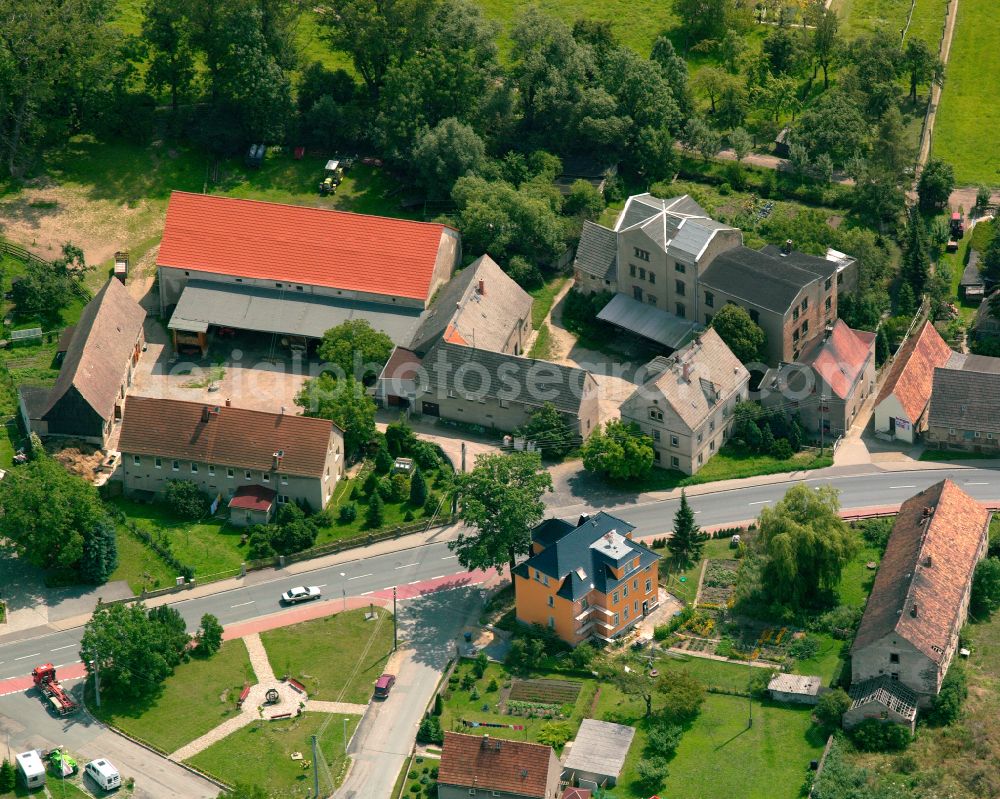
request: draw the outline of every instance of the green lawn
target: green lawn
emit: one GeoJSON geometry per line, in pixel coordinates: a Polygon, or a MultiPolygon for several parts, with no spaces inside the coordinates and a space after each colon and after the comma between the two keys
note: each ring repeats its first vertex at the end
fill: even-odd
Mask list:
{"type": "Polygon", "coordinates": [[[547,324],[542,324],[537,333],[536,339],[529,352],[527,357],[543,360],[551,359],[552,351],[552,342],[551,331],[547,324]]]}
{"type": "Polygon", "coordinates": [[[862,545],[857,554],[842,570],[840,583],[837,591],[840,604],[855,607],[863,608],[866,602],[872,586],[876,572],[867,568],[867,562],[879,563],[882,555],[877,549],[865,546],[862,540],[862,545]]]}
{"type": "Polygon", "coordinates": [[[101,710],[97,711],[92,701],[88,704],[91,712],[129,734],[169,753],[194,740],[237,713],[236,703],[245,680],[255,681],[243,640],[226,641],[216,656],[206,659],[194,658],[178,666],[173,675],[167,678],[160,693],[143,703],[133,704],[119,703],[104,696],[101,710]]]}
{"type": "Polygon", "coordinates": [[[935,54],[939,48],[948,6],[948,0],[916,0],[908,32],[907,39],[913,38],[922,39],[935,54]]]}
{"type": "Polygon", "coordinates": [[[301,797],[310,794],[313,783],[312,771],[304,767],[307,762],[311,764],[311,735],[318,735],[322,761],[319,765],[320,784],[329,796],[343,780],[348,763],[345,753],[345,721],[348,741],[361,717],[306,712],[296,719],[256,722],[235,732],[186,761],[229,784],[239,782],[264,788],[276,797],[301,797]],[[301,753],[304,760],[292,760],[290,755],[295,752],[301,753]]]}
{"type": "Polygon", "coordinates": [[[819,651],[815,657],[805,660],[797,660],[793,669],[793,673],[804,675],[817,675],[821,677],[824,686],[829,686],[838,679],[849,651],[849,642],[836,639],[826,633],[809,633],[810,636],[819,642],[819,651]]]}
{"type": "Polygon", "coordinates": [[[124,528],[119,527],[116,536],[119,559],[119,565],[108,580],[126,580],[134,594],[139,595],[143,589],[152,590],[172,585],[177,574],[150,548],[124,528]]]}
{"type": "Polygon", "coordinates": [[[558,276],[537,289],[529,292],[533,299],[532,316],[532,328],[538,329],[551,309],[555,298],[566,282],[568,278],[564,276],[558,276]]]}
{"type": "Polygon", "coordinates": [[[920,461],[935,462],[944,462],[960,460],[971,460],[996,459],[997,455],[990,453],[984,453],[955,450],[947,450],[927,449],[922,452],[919,458],[920,461]]]}
{"type": "MultiPolygon", "coordinates": [[[[351,611],[262,633],[262,637],[272,668],[276,675],[290,674],[306,686],[310,698],[364,704],[371,698],[373,683],[383,671],[392,648],[393,630],[391,613],[378,609],[379,619],[370,621],[365,620],[366,610],[351,611]]],[[[329,596],[335,597],[341,588],[333,584],[326,589],[329,596]]]]}
{"type": "Polygon", "coordinates": [[[1000,105],[997,101],[996,75],[1000,73],[1000,27],[997,23],[997,8],[995,0],[961,0],[946,75],[946,79],[933,135],[933,155],[953,164],[958,185],[983,184],[1000,187],[1000,141],[995,134],[1000,127],[1000,105]]]}
{"type": "Polygon", "coordinates": [[[787,460],[780,460],[769,455],[757,455],[748,453],[733,445],[726,445],[694,475],[686,475],[679,471],[653,467],[645,477],[630,484],[630,488],[638,492],[671,490],[680,487],[732,479],[737,479],[755,476],[824,468],[832,465],[833,459],[828,448],[822,457],[815,451],[808,450],[797,453],[787,460]]]}
{"type": "MultiPolygon", "coordinates": [[[[745,799],[793,799],[799,796],[809,773],[809,762],[820,757],[826,739],[811,723],[811,709],[753,701],[753,727],[747,728],[749,699],[709,693],[698,717],[682,738],[674,758],[669,762],[669,774],[661,796],[683,796],[687,799],[714,799],[729,796],[745,799]]],[[[627,785],[634,780],[639,754],[634,743],[621,782],[627,785]]],[[[633,796],[649,796],[635,790],[633,796]]]]}
{"type": "MultiPolygon", "coordinates": [[[[178,519],[161,503],[143,504],[120,498],[114,502],[137,526],[156,537],[163,536],[169,543],[174,556],[183,564],[191,566],[195,571],[196,578],[204,579],[221,572],[238,569],[241,563],[247,560],[246,546],[239,543],[244,530],[228,525],[225,521],[215,518],[200,522],[178,519]]],[[[134,567],[130,565],[127,570],[134,571],[134,567]]]]}

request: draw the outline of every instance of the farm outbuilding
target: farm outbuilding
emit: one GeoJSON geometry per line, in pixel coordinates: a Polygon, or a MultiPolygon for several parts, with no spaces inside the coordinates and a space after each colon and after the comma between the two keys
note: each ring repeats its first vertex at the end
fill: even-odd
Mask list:
{"type": "Polygon", "coordinates": [[[564,778],[585,788],[612,787],[617,783],[636,732],[633,727],[592,719],[584,719],[564,764],[564,778]]]}
{"type": "Polygon", "coordinates": [[[821,678],[813,675],[797,675],[780,673],[773,677],[768,685],[768,690],[771,697],[775,701],[791,703],[815,705],[818,701],[821,688],[821,678]]]}

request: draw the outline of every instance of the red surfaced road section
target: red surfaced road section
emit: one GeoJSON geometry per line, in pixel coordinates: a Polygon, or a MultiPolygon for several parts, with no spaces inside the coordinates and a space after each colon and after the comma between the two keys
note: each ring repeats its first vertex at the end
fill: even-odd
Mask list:
{"type": "MultiPolygon", "coordinates": [[[[33,680],[29,673],[29,676],[11,678],[4,680],[0,680],[0,696],[23,691],[33,687],[33,680]]],[[[82,678],[87,674],[83,663],[74,663],[57,669],[57,678],[62,682],[82,678]]]]}
{"type": "MultiPolygon", "coordinates": [[[[367,607],[373,603],[383,606],[391,606],[392,589],[388,588],[359,596],[328,600],[306,604],[273,614],[225,626],[223,638],[228,640],[333,615],[345,609],[349,610],[367,607]]],[[[411,599],[441,591],[481,584],[497,575],[495,570],[469,572],[435,578],[406,585],[397,586],[397,600],[411,599]]]]}

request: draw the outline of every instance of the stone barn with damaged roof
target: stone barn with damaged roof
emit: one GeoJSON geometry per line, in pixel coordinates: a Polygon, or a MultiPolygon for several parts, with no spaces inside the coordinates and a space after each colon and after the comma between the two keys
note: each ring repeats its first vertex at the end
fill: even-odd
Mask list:
{"type": "Polygon", "coordinates": [[[908,690],[899,689],[900,706],[911,704],[908,691],[916,696],[916,705],[925,707],[938,692],[958,645],[959,632],[966,621],[974,571],[987,549],[990,512],[949,480],[944,480],[910,498],[902,505],[894,523],[869,599],[852,647],[852,697],[861,683],[893,696],[897,684],[908,690]]]}

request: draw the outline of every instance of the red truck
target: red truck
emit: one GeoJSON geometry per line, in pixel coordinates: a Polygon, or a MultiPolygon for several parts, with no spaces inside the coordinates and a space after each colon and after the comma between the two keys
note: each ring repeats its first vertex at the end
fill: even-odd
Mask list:
{"type": "Polygon", "coordinates": [[[36,667],[32,671],[34,684],[59,715],[66,715],[73,712],[77,709],[77,705],[57,680],[55,667],[50,662],[36,667]]]}

